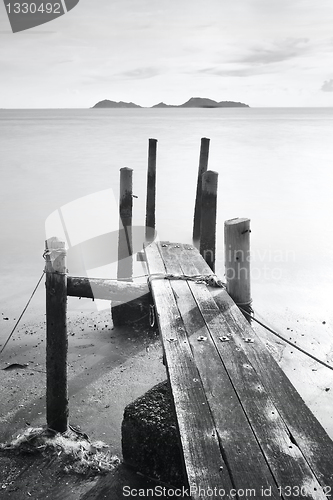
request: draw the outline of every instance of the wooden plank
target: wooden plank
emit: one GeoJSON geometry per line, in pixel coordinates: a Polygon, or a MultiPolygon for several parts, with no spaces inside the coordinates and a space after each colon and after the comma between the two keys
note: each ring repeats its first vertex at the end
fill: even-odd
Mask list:
{"type": "Polygon", "coordinates": [[[145,284],[135,284],[131,282],[94,278],[67,276],[67,295],[70,296],[91,298],[121,301],[128,302],[137,298],[149,294],[148,286],[145,284]]]}
{"type": "MultiPolygon", "coordinates": [[[[333,493],[333,442],[306,405],[296,390],[270,354],[264,345],[225,291],[215,289],[212,293],[214,299],[223,315],[228,326],[234,333],[233,338],[241,352],[245,353],[249,363],[260,378],[262,384],[283,420],[289,432],[290,440],[294,446],[292,449],[299,449],[326,493],[333,493]],[[247,343],[242,339],[248,337],[255,339],[254,343],[247,343]]],[[[186,264],[191,255],[192,273],[207,274],[211,271],[195,250],[184,250],[183,260],[186,264]]]]}
{"type": "MultiPolygon", "coordinates": [[[[226,494],[216,495],[216,498],[232,499],[230,492],[233,487],[226,464],[222,456],[219,442],[214,423],[200,379],[198,372],[171,286],[169,281],[157,279],[151,282],[151,288],[156,307],[156,314],[159,327],[163,332],[162,341],[166,359],[168,374],[171,384],[172,395],[179,428],[179,432],[184,458],[186,472],[193,499],[203,498],[200,494],[200,487],[204,492],[211,488],[223,489],[226,494]]],[[[156,244],[152,244],[145,248],[149,273],[165,273],[165,268],[156,244]]]]}
{"type": "MultiPolygon", "coordinates": [[[[188,335],[193,354],[213,417],[226,461],[236,490],[243,491],[255,492],[254,497],[259,497],[262,490],[269,488],[271,498],[281,498],[275,484],[274,479],[253,431],[246,416],[241,403],[226,371],[206,323],[190,290],[189,286],[199,290],[207,291],[207,286],[185,281],[171,280],[170,283],[188,335]],[[197,340],[203,337],[207,339],[203,341],[197,340]]],[[[171,244],[161,250],[167,273],[178,275],[183,273],[181,266],[182,247],[178,248],[171,244]]],[[[227,333],[227,329],[219,332],[220,336],[227,333]]],[[[216,309],[216,303],[211,299],[216,309]]]]}
{"type": "MultiPolygon", "coordinates": [[[[309,467],[298,447],[292,443],[288,430],[269,396],[252,366],[249,362],[245,354],[233,341],[233,333],[221,314],[217,314],[219,310],[207,287],[189,282],[189,286],[196,300],[198,306],[208,326],[220,355],[250,423],[276,481],[282,492],[287,492],[289,487],[295,487],[295,495],[291,494],[291,498],[300,496],[299,492],[302,487],[302,498],[317,498],[326,499],[319,484],[309,467]],[[230,341],[224,343],[218,342],[221,330],[230,335],[230,341]]],[[[197,274],[198,271],[180,249],[180,260],[184,274],[197,274]]]]}

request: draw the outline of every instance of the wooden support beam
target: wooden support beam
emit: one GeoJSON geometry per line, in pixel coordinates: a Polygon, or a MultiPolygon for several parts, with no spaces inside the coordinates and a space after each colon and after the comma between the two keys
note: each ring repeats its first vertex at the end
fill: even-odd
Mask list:
{"type": "Polygon", "coordinates": [[[46,264],[45,268],[46,278],[46,415],[48,427],[58,432],[66,432],[68,425],[68,419],[69,415],[68,404],[67,361],[68,344],[66,318],[67,312],[67,294],[66,257],[65,242],[55,237],[51,237],[46,242],[46,247],[45,256],[46,264]]]}
{"type": "Polygon", "coordinates": [[[156,187],[156,166],[157,144],[157,140],[150,138],[149,140],[148,161],[147,184],[146,212],[146,220],[145,224],[146,228],[146,240],[151,242],[154,238],[155,232],[155,209],[156,187]]]}
{"type": "Polygon", "coordinates": [[[200,238],[201,210],[201,204],[202,182],[202,175],[207,171],[209,151],[210,139],[206,138],[202,138],[201,143],[199,163],[198,173],[197,186],[195,205],[193,227],[193,241],[198,242],[200,238]]]}
{"type": "Polygon", "coordinates": [[[150,293],[147,284],[144,283],[140,284],[135,284],[131,282],[111,280],[109,279],[103,279],[68,276],[67,279],[67,296],[82,297],[94,299],[99,299],[112,300],[124,302],[128,302],[146,295],[150,293]]]}
{"type": "MultiPolygon", "coordinates": [[[[225,271],[227,286],[227,291],[236,304],[249,313],[252,311],[251,304],[250,275],[250,219],[246,218],[237,218],[225,221],[225,271]]],[[[250,320],[248,314],[246,317],[250,320]]]]}
{"type": "Polygon", "coordinates": [[[200,253],[213,271],[215,271],[216,234],[216,220],[218,173],[213,171],[207,171],[202,176],[201,218],[200,235],[200,253]]]}
{"type": "Polygon", "coordinates": [[[132,236],[132,209],[133,205],[132,178],[133,170],[127,167],[120,168],[120,186],[119,209],[119,214],[120,218],[119,223],[118,258],[118,266],[117,275],[118,279],[126,279],[131,280],[133,272],[132,251],[133,251],[132,236]]]}

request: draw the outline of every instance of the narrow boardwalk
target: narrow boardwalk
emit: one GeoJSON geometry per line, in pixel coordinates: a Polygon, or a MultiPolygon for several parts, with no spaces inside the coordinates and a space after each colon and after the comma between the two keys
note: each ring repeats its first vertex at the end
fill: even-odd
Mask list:
{"type": "Polygon", "coordinates": [[[195,276],[207,277],[213,273],[194,246],[165,242],[149,244],[145,249],[150,286],[155,306],[155,310],[166,359],[166,363],[179,430],[185,470],[193,499],[206,498],[214,491],[213,498],[268,498],[279,499],[300,498],[324,500],[333,496],[333,443],[290,382],[224,289],[208,286],[196,279],[178,279],[195,276]]]}

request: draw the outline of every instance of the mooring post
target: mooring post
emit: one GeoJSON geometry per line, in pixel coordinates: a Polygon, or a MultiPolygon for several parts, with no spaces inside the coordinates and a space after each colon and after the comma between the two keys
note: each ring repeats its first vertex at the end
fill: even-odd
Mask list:
{"type": "Polygon", "coordinates": [[[202,181],[202,175],[207,171],[209,151],[210,139],[208,138],[202,138],[201,143],[199,163],[198,173],[197,186],[195,205],[193,227],[193,242],[198,243],[200,236],[201,212],[202,181]]]}
{"type": "Polygon", "coordinates": [[[68,344],[66,314],[67,316],[67,282],[66,255],[65,242],[55,237],[46,240],[45,260],[46,288],[46,410],[47,426],[52,429],[58,432],[65,432],[68,427],[68,420],[69,416],[68,403],[67,362],[68,344]]]}
{"type": "Polygon", "coordinates": [[[117,278],[120,279],[132,280],[133,269],[132,254],[132,210],[133,204],[132,179],[133,169],[126,167],[120,168],[120,187],[119,210],[119,228],[118,251],[118,261],[117,278]]]}
{"type": "Polygon", "coordinates": [[[243,315],[251,322],[250,314],[252,310],[251,303],[250,276],[250,219],[246,218],[237,218],[225,221],[225,271],[227,286],[227,291],[238,307],[248,313],[243,315]]]}
{"type": "Polygon", "coordinates": [[[152,138],[149,139],[148,158],[147,187],[146,212],[145,233],[147,241],[152,241],[154,237],[155,231],[155,210],[156,188],[156,167],[157,145],[157,140],[152,138]]]}
{"type": "Polygon", "coordinates": [[[202,176],[201,214],[200,237],[200,253],[209,266],[211,267],[212,271],[215,271],[216,234],[216,220],[217,198],[218,172],[212,171],[207,171],[202,176]]]}
{"type": "MultiPolygon", "coordinates": [[[[133,205],[132,180],[133,169],[126,167],[120,168],[120,187],[119,210],[119,227],[118,254],[117,280],[132,281],[133,273],[133,259],[132,255],[133,251],[132,240],[132,209],[133,205]]],[[[120,326],[128,322],[133,322],[135,317],[141,317],[137,313],[136,301],[130,298],[127,303],[124,297],[124,301],[111,301],[111,308],[112,319],[114,327],[120,326]]]]}

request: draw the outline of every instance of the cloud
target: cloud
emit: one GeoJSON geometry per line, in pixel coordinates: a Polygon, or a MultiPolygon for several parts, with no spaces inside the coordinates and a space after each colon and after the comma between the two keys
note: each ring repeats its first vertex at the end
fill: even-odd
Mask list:
{"type": "Polygon", "coordinates": [[[130,79],[142,79],[151,78],[160,74],[160,70],[156,67],[141,67],[143,68],[138,68],[122,72],[117,74],[117,76],[118,76],[130,79]]]}
{"type": "Polygon", "coordinates": [[[276,71],[276,69],[272,67],[254,67],[250,66],[242,67],[225,67],[228,65],[224,65],[223,67],[219,66],[199,69],[195,72],[198,74],[209,74],[219,76],[243,77],[247,77],[261,74],[265,74],[272,73],[276,71]]]}
{"type": "Polygon", "coordinates": [[[324,82],[321,88],[322,91],[325,92],[333,92],[333,79],[331,79],[329,80],[324,82]]]}
{"type": "Polygon", "coordinates": [[[162,73],[161,69],[157,67],[145,67],[122,71],[117,73],[113,73],[109,66],[106,68],[101,68],[98,70],[92,70],[84,75],[84,80],[83,78],[82,83],[86,85],[96,84],[100,85],[117,81],[148,79],[158,75],[162,73]]]}
{"type": "Polygon", "coordinates": [[[311,48],[308,38],[286,38],[286,39],[259,44],[246,47],[234,47],[232,44],[223,54],[219,53],[217,57],[218,64],[211,66],[207,66],[189,72],[199,74],[208,74],[220,76],[239,77],[247,77],[281,72],[281,69],[286,70],[286,62],[310,52],[311,48]]]}
{"type": "Polygon", "coordinates": [[[13,32],[9,30],[0,30],[0,35],[10,35],[17,38],[20,37],[34,35],[39,35],[41,36],[47,34],[51,34],[58,33],[55,31],[49,31],[43,30],[45,31],[40,31],[26,30],[26,31],[13,34],[13,32]]]}
{"type": "Polygon", "coordinates": [[[265,65],[285,61],[300,56],[309,51],[310,47],[308,38],[286,38],[286,39],[270,43],[263,46],[255,46],[249,49],[249,53],[242,56],[233,62],[247,63],[253,65],[265,65]]]}

